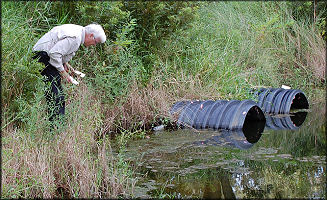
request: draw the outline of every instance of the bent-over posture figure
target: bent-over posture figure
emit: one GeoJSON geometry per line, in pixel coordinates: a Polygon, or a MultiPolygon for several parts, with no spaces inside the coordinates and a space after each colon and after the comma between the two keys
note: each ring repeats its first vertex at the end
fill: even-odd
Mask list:
{"type": "Polygon", "coordinates": [[[36,54],[32,57],[46,66],[45,67],[40,74],[46,77],[45,82],[50,85],[50,89],[46,90],[45,95],[48,108],[49,119],[51,122],[56,118],[58,118],[65,115],[65,103],[61,80],[62,76],[66,80],[71,83],[78,84],[67,72],[73,68],[68,63],[82,44],[86,47],[100,43],[104,43],[106,40],[106,36],[102,27],[97,24],[91,24],[84,27],[79,25],[71,24],[64,24],[53,28],[38,40],[38,42],[34,45],[33,50],[36,54]]]}

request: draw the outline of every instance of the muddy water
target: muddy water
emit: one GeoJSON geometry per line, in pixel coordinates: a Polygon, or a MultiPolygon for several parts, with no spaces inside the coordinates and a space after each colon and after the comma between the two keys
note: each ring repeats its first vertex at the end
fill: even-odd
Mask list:
{"type": "Polygon", "coordinates": [[[199,131],[194,130],[162,131],[155,132],[150,138],[132,141],[128,145],[126,151],[126,157],[136,169],[138,178],[133,197],[138,198],[272,198],[326,198],[326,146],[325,103],[310,104],[310,109],[298,112],[294,115],[266,116],[267,120],[263,132],[254,131],[251,135],[242,130],[232,132],[207,130],[199,131]]]}

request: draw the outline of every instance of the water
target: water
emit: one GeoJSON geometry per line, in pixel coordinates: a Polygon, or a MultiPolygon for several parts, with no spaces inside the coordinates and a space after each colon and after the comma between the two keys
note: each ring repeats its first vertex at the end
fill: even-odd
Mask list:
{"type": "Polygon", "coordinates": [[[295,115],[281,115],[271,117],[267,116],[267,122],[263,132],[255,131],[251,134],[246,131],[228,132],[224,131],[196,130],[181,130],[169,132],[163,131],[156,132],[149,138],[130,142],[126,149],[126,157],[136,169],[138,180],[133,197],[138,198],[268,198],[326,198],[326,146],[325,103],[311,104],[309,110],[299,112],[295,115]]]}

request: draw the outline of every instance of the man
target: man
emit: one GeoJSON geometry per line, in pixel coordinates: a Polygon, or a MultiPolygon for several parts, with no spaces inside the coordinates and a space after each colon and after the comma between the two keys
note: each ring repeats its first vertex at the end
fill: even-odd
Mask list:
{"type": "Polygon", "coordinates": [[[61,84],[61,77],[71,83],[79,84],[68,74],[69,69],[73,70],[68,63],[82,44],[87,47],[100,43],[104,43],[106,40],[106,36],[102,27],[97,24],[91,24],[84,27],[79,25],[71,24],[65,24],[52,28],[51,30],[38,40],[38,42],[34,45],[33,50],[36,54],[32,57],[45,65],[45,68],[40,73],[46,77],[45,82],[50,85],[50,89],[46,90],[45,96],[48,106],[49,120],[52,122],[56,117],[56,119],[65,115],[65,104],[63,90],[61,84]]]}

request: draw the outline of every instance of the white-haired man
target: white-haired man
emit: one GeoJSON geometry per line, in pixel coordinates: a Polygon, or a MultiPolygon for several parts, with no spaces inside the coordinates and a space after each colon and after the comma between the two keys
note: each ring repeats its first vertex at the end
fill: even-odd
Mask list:
{"type": "Polygon", "coordinates": [[[71,24],[64,24],[53,28],[38,40],[38,42],[34,45],[33,50],[36,54],[32,57],[45,65],[45,68],[40,73],[46,77],[45,82],[50,82],[50,90],[46,90],[45,96],[48,106],[49,120],[52,121],[57,117],[64,116],[65,112],[65,103],[63,91],[61,84],[61,77],[73,84],[75,80],[68,74],[70,66],[68,63],[82,44],[86,47],[106,42],[106,36],[101,25],[95,24],[91,24],[84,27],[79,25],[71,24]]]}

